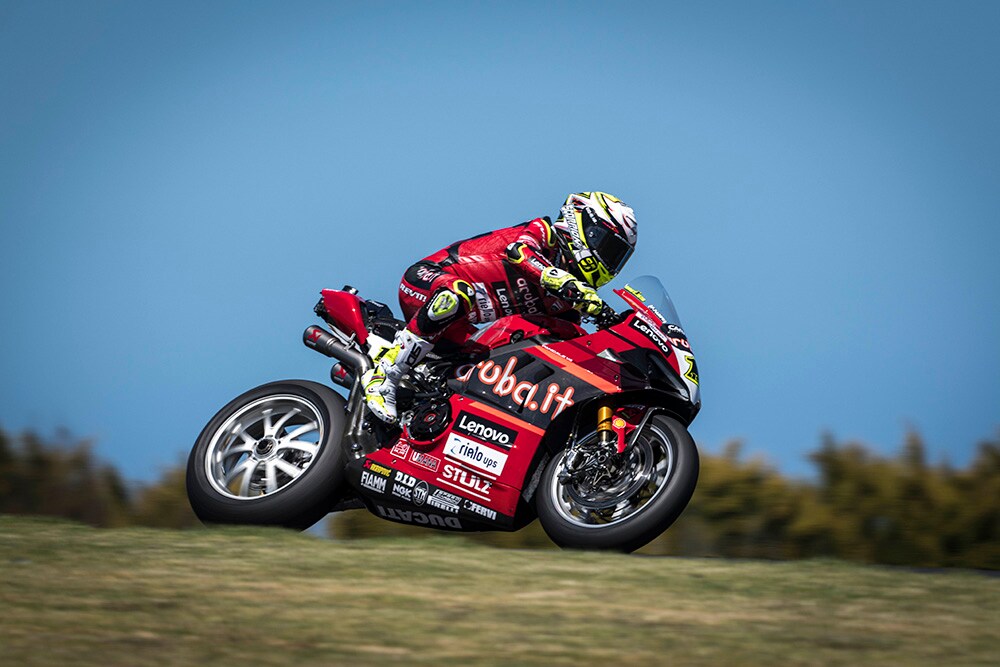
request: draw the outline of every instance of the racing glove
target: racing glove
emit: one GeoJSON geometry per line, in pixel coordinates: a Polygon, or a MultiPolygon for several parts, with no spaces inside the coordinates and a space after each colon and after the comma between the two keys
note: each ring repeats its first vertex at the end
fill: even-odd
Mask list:
{"type": "Polygon", "coordinates": [[[541,273],[541,285],[548,291],[566,300],[574,303],[574,308],[588,315],[597,315],[601,313],[604,307],[604,302],[593,287],[575,278],[567,271],[554,267],[547,267],[541,273]]]}

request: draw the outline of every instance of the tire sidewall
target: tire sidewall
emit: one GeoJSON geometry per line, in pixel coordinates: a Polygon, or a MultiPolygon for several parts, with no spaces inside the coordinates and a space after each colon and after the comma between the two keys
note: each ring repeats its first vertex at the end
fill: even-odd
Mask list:
{"type": "Polygon", "coordinates": [[[329,387],[305,380],[285,380],[265,384],[250,390],[231,401],[214,416],[200,433],[188,459],[186,481],[188,497],[192,507],[199,519],[208,524],[238,524],[269,525],[300,529],[308,528],[326,514],[342,492],[345,456],[341,444],[346,421],[344,399],[329,387]],[[213,437],[232,415],[251,403],[267,397],[281,394],[292,395],[307,400],[316,408],[323,423],[323,436],[319,452],[300,477],[286,487],[273,494],[254,499],[235,499],[220,494],[209,480],[205,464],[205,458],[213,437]]]}
{"type": "Polygon", "coordinates": [[[693,494],[699,471],[699,459],[697,449],[689,433],[678,421],[659,413],[651,418],[670,438],[670,446],[676,462],[666,487],[638,513],[616,524],[598,528],[584,528],[565,519],[556,507],[556,501],[551,492],[553,480],[563,457],[562,453],[554,457],[546,466],[539,485],[537,508],[539,519],[545,531],[556,544],[565,548],[609,550],[631,552],[653,540],[668,528],[682,513],[693,494]]]}

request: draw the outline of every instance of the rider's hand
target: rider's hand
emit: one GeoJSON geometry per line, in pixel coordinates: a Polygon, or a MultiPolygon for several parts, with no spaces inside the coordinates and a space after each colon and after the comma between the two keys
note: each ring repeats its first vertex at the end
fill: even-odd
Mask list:
{"type": "Polygon", "coordinates": [[[580,283],[581,295],[581,300],[574,304],[574,308],[588,315],[595,316],[599,314],[603,311],[605,305],[603,300],[593,288],[583,283],[580,283]]]}
{"type": "Polygon", "coordinates": [[[553,267],[549,267],[543,270],[541,277],[541,283],[544,288],[558,296],[574,303],[574,308],[592,316],[600,313],[604,307],[604,302],[593,287],[577,279],[566,271],[553,267]]]}

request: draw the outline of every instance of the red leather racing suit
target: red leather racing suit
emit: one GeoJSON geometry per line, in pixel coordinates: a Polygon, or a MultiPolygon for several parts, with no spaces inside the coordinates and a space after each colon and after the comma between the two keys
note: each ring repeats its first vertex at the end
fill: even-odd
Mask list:
{"type": "Polygon", "coordinates": [[[549,218],[537,218],[528,222],[490,232],[454,243],[414,264],[405,272],[399,287],[399,301],[410,331],[430,341],[444,339],[461,344],[476,330],[471,324],[487,323],[511,314],[548,314],[579,322],[579,313],[572,309],[572,305],[545,291],[540,284],[542,270],[550,266],[558,266],[559,253],[549,218]],[[451,306],[457,300],[457,307],[444,309],[441,305],[451,306]]]}

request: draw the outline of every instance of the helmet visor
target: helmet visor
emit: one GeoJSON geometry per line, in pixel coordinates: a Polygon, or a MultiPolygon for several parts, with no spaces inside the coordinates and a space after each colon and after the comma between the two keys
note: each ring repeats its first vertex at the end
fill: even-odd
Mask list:
{"type": "Polygon", "coordinates": [[[602,225],[590,225],[586,232],[586,241],[590,249],[611,274],[617,275],[633,253],[634,248],[623,239],[602,225]]]}

